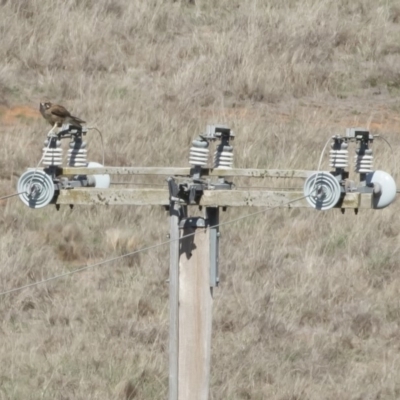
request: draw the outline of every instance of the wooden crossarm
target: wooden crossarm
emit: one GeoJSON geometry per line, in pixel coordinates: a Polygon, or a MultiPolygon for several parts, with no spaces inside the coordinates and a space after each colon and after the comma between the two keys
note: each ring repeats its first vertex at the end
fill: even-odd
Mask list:
{"type": "MultiPolygon", "coordinates": [[[[189,167],[178,168],[172,167],[112,167],[90,168],[66,167],[62,169],[62,175],[93,175],[98,174],[121,175],[152,175],[175,176],[182,176],[189,177],[191,170],[189,167]]],[[[202,170],[202,176],[219,177],[243,177],[266,178],[270,177],[281,178],[301,178],[305,179],[315,171],[301,170],[259,169],[243,169],[237,168],[228,170],[224,169],[212,169],[206,168],[202,170]]]]}
{"type": "MultiPolygon", "coordinates": [[[[129,205],[152,206],[157,205],[164,206],[169,205],[169,192],[165,189],[125,189],[127,188],[115,189],[76,188],[68,190],[61,190],[59,195],[56,200],[56,204],[97,205],[129,205]]],[[[280,205],[291,208],[294,207],[311,207],[305,198],[298,201],[293,201],[303,196],[303,192],[299,191],[280,191],[258,190],[205,190],[199,204],[203,206],[234,207],[241,207],[245,206],[258,207],[272,207],[280,205]],[[286,204],[291,201],[294,203],[286,204]]],[[[367,193],[348,193],[344,198],[343,203],[339,205],[343,208],[371,208],[371,194],[367,193]]]]}

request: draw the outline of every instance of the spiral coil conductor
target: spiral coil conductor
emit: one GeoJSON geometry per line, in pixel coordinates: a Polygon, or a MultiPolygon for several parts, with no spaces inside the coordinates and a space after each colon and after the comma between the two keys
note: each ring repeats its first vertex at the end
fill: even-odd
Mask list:
{"type": "Polygon", "coordinates": [[[44,166],[62,166],[63,151],[61,147],[61,141],[57,140],[53,138],[48,138],[44,143],[45,147],[42,150],[43,154],[42,158],[42,162],[44,166]]]}
{"type": "Polygon", "coordinates": [[[368,149],[361,148],[361,147],[357,149],[356,150],[356,154],[354,158],[355,166],[355,172],[360,173],[365,173],[372,172],[373,170],[373,153],[372,149],[366,148],[368,149]]]}
{"type": "Polygon", "coordinates": [[[75,141],[71,141],[69,145],[70,149],[68,151],[68,156],[67,160],[68,166],[73,167],[83,167],[87,165],[87,157],[86,142],[85,142],[80,139],[76,139],[75,141]]]}
{"type": "Polygon", "coordinates": [[[232,169],[234,157],[233,151],[233,147],[228,145],[223,145],[221,144],[217,149],[214,154],[214,168],[225,169],[232,169]]]}
{"type": "Polygon", "coordinates": [[[190,148],[189,163],[190,165],[195,166],[206,166],[208,162],[209,152],[209,144],[207,141],[195,139],[192,143],[192,147],[190,148]]]}

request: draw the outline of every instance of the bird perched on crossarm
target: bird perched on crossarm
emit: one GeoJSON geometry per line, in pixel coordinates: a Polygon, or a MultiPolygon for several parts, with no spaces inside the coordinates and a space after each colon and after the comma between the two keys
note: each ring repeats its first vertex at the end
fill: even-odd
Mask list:
{"type": "Polygon", "coordinates": [[[66,108],[60,105],[54,104],[50,102],[40,102],[40,111],[42,115],[54,128],[48,133],[52,132],[56,127],[60,127],[65,124],[68,124],[76,126],[81,127],[81,124],[87,122],[70,114],[70,113],[66,108]]]}

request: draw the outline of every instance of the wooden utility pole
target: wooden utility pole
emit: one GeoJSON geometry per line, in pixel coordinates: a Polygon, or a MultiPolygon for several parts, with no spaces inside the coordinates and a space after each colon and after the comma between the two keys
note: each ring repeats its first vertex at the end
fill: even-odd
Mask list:
{"type": "Polygon", "coordinates": [[[179,272],[180,244],[179,240],[180,234],[179,224],[180,218],[180,206],[176,203],[171,203],[170,208],[170,256],[169,281],[169,303],[170,307],[169,312],[170,317],[169,322],[169,399],[178,399],[178,393],[179,371],[178,363],[179,349],[179,272]]]}
{"type": "Polygon", "coordinates": [[[177,400],[208,400],[210,374],[211,344],[212,309],[213,299],[210,284],[210,266],[209,229],[206,229],[204,218],[190,218],[182,220],[182,235],[179,265],[179,341],[178,368],[178,395],[177,400]]]}

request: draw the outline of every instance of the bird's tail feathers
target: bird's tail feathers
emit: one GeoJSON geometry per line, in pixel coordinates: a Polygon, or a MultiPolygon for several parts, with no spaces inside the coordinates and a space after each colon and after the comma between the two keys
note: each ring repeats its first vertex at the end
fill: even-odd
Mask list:
{"type": "Polygon", "coordinates": [[[74,122],[83,123],[83,124],[87,122],[77,117],[73,116],[70,117],[70,118],[72,122],[74,122]]]}

